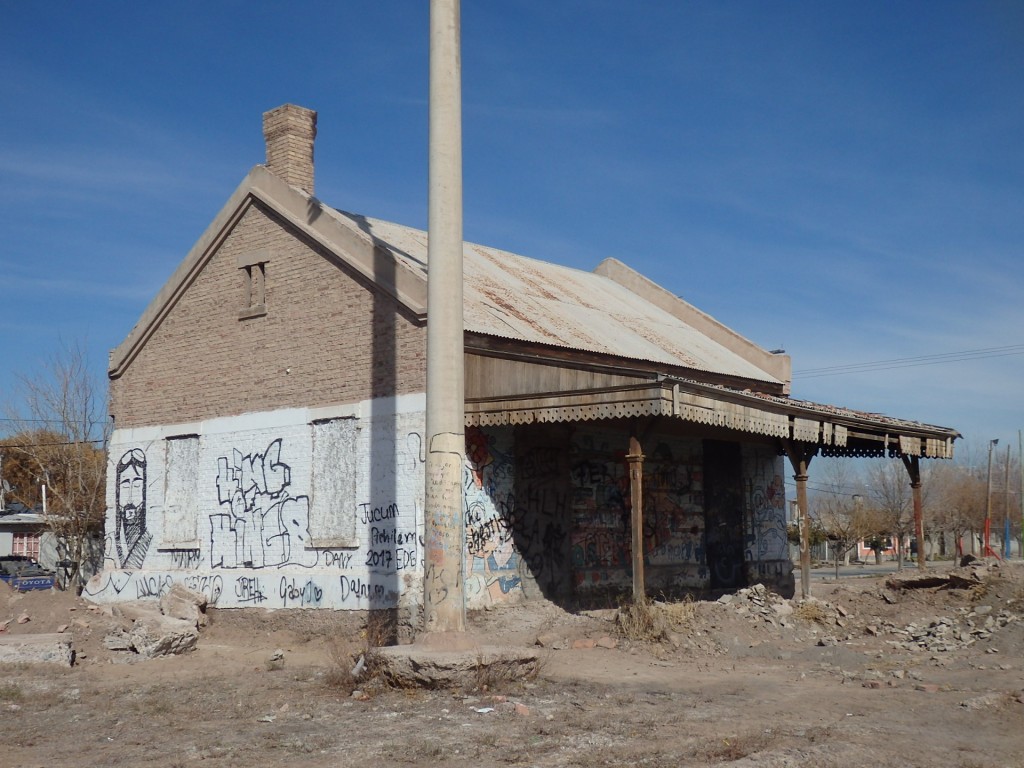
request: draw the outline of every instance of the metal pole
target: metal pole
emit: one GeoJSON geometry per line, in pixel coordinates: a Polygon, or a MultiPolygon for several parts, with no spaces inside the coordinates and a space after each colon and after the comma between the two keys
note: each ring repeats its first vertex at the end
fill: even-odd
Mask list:
{"type": "Polygon", "coordinates": [[[810,525],[807,492],[808,470],[809,464],[817,449],[802,445],[789,440],[783,440],[782,445],[788,456],[794,472],[797,494],[797,506],[800,517],[800,558],[801,580],[801,595],[804,600],[810,597],[810,525]]]}
{"type": "Polygon", "coordinates": [[[1009,486],[1010,470],[1010,446],[1008,443],[1006,452],[1005,473],[1004,498],[1004,522],[1003,551],[1004,559],[1009,559],[1010,555],[1010,518],[1009,514],[1010,500],[1010,490],[1009,486]]]}
{"type": "Polygon", "coordinates": [[[463,273],[460,18],[459,0],[430,0],[430,60],[428,246],[428,302],[426,398],[425,533],[424,615],[426,632],[465,631],[463,473],[465,451],[464,418],[463,273]]]}
{"type": "Polygon", "coordinates": [[[796,475],[797,485],[797,507],[800,511],[800,596],[806,600],[811,596],[811,517],[807,512],[807,475],[796,475]]]}
{"type": "Polygon", "coordinates": [[[1019,496],[1021,519],[1021,531],[1020,548],[1018,553],[1019,557],[1024,558],[1024,437],[1021,430],[1018,430],[1019,458],[1019,466],[1021,477],[1019,496]]]}
{"type": "Polygon", "coordinates": [[[631,504],[632,538],[633,592],[634,604],[639,604],[643,602],[646,596],[643,554],[643,506],[642,487],[643,465],[644,458],[639,441],[636,437],[630,437],[629,444],[629,453],[626,458],[629,468],[631,504]]]}
{"type": "Polygon", "coordinates": [[[800,512],[800,549],[801,571],[801,595],[804,600],[811,596],[810,583],[811,578],[810,571],[810,525],[806,486],[808,478],[805,462],[801,462],[801,470],[794,476],[797,490],[797,505],[800,512]]]}
{"type": "Polygon", "coordinates": [[[992,461],[993,450],[999,439],[994,439],[989,442],[986,494],[986,511],[983,534],[982,557],[988,557],[992,552],[990,544],[991,512],[992,461]]]}
{"type": "Polygon", "coordinates": [[[922,486],[919,457],[903,455],[902,459],[911,481],[913,510],[915,529],[915,536],[917,540],[917,565],[920,571],[926,567],[926,561],[924,547],[924,534],[923,513],[922,486]]]}

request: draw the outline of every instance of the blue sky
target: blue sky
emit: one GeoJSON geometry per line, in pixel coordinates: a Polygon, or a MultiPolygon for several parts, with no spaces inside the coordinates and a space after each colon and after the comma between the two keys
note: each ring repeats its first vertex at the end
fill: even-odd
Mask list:
{"type": "MultiPolygon", "coordinates": [[[[794,396],[958,428],[979,452],[990,437],[1013,442],[1024,423],[1024,141],[1024,5],[1012,2],[648,2],[505,0],[463,3],[465,236],[469,240],[588,270],[610,255],[620,259],[763,346],[788,350],[794,360],[794,396]],[[943,363],[815,377],[800,371],[946,354],[943,363]],[[994,350],[965,360],[955,352],[994,350]]],[[[359,0],[329,3],[221,2],[0,2],[0,354],[0,404],[13,397],[15,373],[30,373],[64,341],[85,340],[97,376],[104,375],[107,349],[115,347],[251,166],[264,161],[261,112],[289,101],[318,110],[317,194],[338,208],[421,227],[426,227],[427,0],[359,0]]]]}

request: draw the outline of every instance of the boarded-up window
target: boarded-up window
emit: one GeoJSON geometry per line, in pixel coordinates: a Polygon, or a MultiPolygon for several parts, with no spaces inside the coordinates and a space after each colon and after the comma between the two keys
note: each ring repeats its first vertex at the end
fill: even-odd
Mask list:
{"type": "Polygon", "coordinates": [[[356,418],[339,418],[312,423],[312,497],[310,507],[310,534],[315,547],[358,547],[356,535],[356,467],[358,428],[356,418]]]}
{"type": "Polygon", "coordinates": [[[198,518],[199,509],[198,496],[199,454],[199,439],[197,435],[187,435],[166,438],[166,463],[163,524],[163,539],[160,548],[195,548],[199,547],[198,518]]]}

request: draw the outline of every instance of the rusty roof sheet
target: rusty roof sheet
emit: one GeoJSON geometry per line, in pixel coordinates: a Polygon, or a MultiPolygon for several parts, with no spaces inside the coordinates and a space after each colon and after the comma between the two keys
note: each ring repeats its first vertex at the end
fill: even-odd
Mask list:
{"type": "MultiPolygon", "coordinates": [[[[677,318],[607,277],[467,242],[464,246],[464,330],[499,337],[610,355],[777,384],[779,380],[677,318]]],[[[426,231],[330,209],[331,215],[338,215],[368,234],[410,269],[426,274],[428,236],[426,231]]]]}

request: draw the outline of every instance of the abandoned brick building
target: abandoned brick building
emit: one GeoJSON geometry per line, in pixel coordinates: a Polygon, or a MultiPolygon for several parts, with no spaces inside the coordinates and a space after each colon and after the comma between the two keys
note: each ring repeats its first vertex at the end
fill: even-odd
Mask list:
{"type": "MultiPolygon", "coordinates": [[[[251,170],[109,360],[110,401],[115,430],[110,444],[105,566],[85,590],[97,602],[155,597],[177,582],[205,593],[215,606],[378,608],[418,605],[422,600],[427,233],[334,209],[313,197],[315,112],[287,104],[264,115],[268,162],[251,170]]],[[[951,456],[956,431],[791,399],[790,358],[761,348],[613,258],[588,273],[466,242],[464,247],[465,473],[465,588],[468,608],[539,597],[570,605],[632,582],[630,485],[626,458],[632,437],[643,448],[643,559],[647,587],[654,591],[730,588],[759,581],[792,593],[793,577],[787,542],[784,476],[814,455],[893,455],[912,459],[951,456]]]]}

